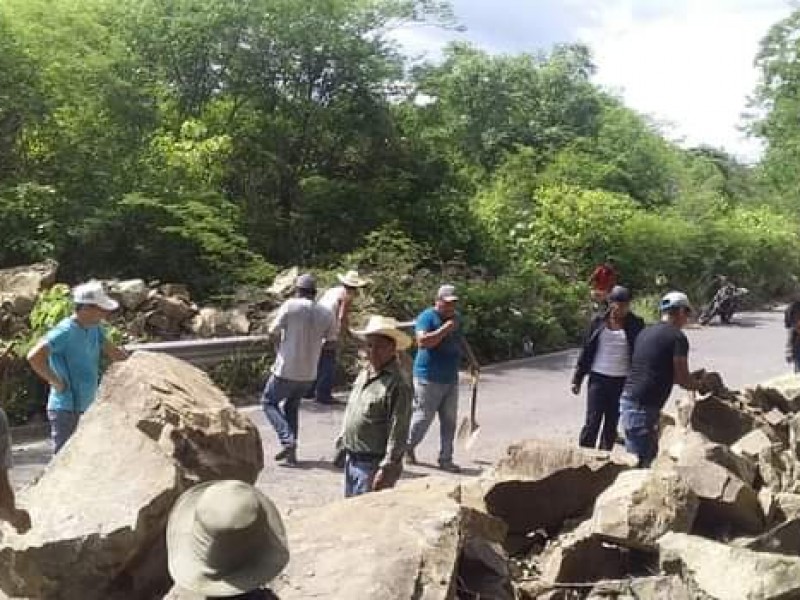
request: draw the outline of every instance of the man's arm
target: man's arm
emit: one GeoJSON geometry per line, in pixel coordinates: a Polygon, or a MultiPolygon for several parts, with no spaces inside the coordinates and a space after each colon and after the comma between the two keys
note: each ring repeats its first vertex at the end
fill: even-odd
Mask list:
{"type": "Polygon", "coordinates": [[[418,324],[416,335],[417,344],[419,347],[428,349],[437,347],[447,335],[457,330],[458,327],[457,318],[455,317],[443,323],[439,328],[430,331],[426,330],[427,323],[423,322],[418,324]]]}
{"type": "Polygon", "coordinates": [[[349,321],[349,313],[352,302],[351,297],[346,293],[340,304],[338,314],[335,316],[338,321],[338,326],[340,335],[346,335],[348,331],[349,321]]]}
{"type": "Polygon", "coordinates": [[[66,389],[66,384],[52,369],[49,364],[50,348],[47,339],[42,339],[31,349],[27,355],[27,360],[36,374],[44,381],[60,393],[66,389]]]}
{"type": "Polygon", "coordinates": [[[401,475],[402,469],[402,457],[406,447],[412,411],[412,393],[410,387],[404,382],[395,387],[391,403],[391,412],[389,424],[389,433],[386,452],[379,469],[373,481],[373,491],[393,487],[401,475]]]}
{"type": "Polygon", "coordinates": [[[461,335],[461,343],[468,360],[470,364],[470,368],[473,373],[478,373],[480,370],[480,364],[477,359],[475,355],[473,350],[467,340],[465,336],[461,335]]]}
{"type": "Polygon", "coordinates": [[[674,374],[674,381],[683,388],[690,391],[696,391],[698,388],[698,382],[692,377],[688,367],[688,361],[686,356],[676,356],[673,358],[674,374]]]}

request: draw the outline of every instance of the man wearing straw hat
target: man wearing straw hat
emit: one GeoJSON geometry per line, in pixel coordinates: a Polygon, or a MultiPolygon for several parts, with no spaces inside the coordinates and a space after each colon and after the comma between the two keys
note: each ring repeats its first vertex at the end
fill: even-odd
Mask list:
{"type": "Polygon", "coordinates": [[[397,354],[409,348],[413,342],[410,337],[398,329],[398,324],[394,319],[380,316],[372,316],[363,330],[353,331],[354,335],[366,344],[368,363],[358,375],[348,400],[340,441],[346,453],[345,468],[345,496],[349,497],[393,487],[399,478],[402,470],[402,459],[408,434],[411,415],[412,389],[401,372],[397,354]]]}
{"type": "Polygon", "coordinates": [[[242,600],[270,600],[277,597],[263,588],[284,569],[290,558],[285,530],[281,517],[273,503],[252,485],[237,480],[225,480],[202,483],[191,488],[178,499],[171,512],[166,532],[169,572],[178,587],[167,598],[174,600],[198,600],[210,598],[236,598],[242,600]]]}
{"type": "Polygon", "coordinates": [[[333,404],[332,390],[336,371],[336,360],[338,348],[338,340],[340,333],[347,331],[349,315],[352,303],[361,288],[367,285],[368,281],[360,277],[357,271],[351,270],[342,275],[338,273],[337,277],[341,285],[329,289],[320,297],[319,304],[329,309],[335,317],[335,327],[333,335],[325,339],[321,352],[317,370],[317,379],[315,389],[315,400],[321,404],[333,404]]]}

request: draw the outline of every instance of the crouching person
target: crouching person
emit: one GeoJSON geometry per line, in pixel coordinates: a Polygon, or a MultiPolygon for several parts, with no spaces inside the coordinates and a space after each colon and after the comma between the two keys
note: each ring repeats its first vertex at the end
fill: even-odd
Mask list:
{"type": "Polygon", "coordinates": [[[403,374],[396,354],[410,347],[412,342],[410,337],[398,329],[396,320],[373,315],[364,330],[353,331],[354,335],[366,344],[368,363],[359,373],[348,400],[340,440],[346,453],[345,470],[345,496],[349,497],[393,487],[400,477],[402,470],[402,460],[408,434],[412,408],[412,390],[403,374]]]}
{"type": "Polygon", "coordinates": [[[202,483],[187,490],[176,502],[169,517],[166,536],[169,572],[177,586],[167,597],[168,600],[203,600],[217,598],[248,600],[276,600],[277,596],[266,588],[267,584],[280,574],[289,561],[289,551],[283,522],[274,504],[262,493],[251,485],[240,481],[226,480],[202,483]]]}

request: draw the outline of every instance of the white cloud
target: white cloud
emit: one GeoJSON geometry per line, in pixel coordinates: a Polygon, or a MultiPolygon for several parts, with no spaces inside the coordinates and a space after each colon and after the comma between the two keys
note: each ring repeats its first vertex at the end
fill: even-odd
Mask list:
{"type": "Polygon", "coordinates": [[[740,3],[717,0],[679,4],[679,8],[646,20],[635,18],[636,1],[628,0],[610,5],[602,12],[598,23],[579,31],[579,38],[592,45],[598,67],[597,82],[620,92],[629,106],[672,124],[672,130],[666,132],[690,145],[707,144],[723,148],[747,160],[757,159],[761,151],[759,142],[745,137],[738,129],[747,101],[757,82],[757,73],[753,65],[759,42],[770,26],[788,14],[789,8],[778,2],[762,2],[759,7],[750,2],[746,9],[740,3]]]}
{"type": "Polygon", "coordinates": [[[428,27],[415,26],[398,32],[397,39],[410,54],[434,59],[439,58],[442,46],[451,39],[466,39],[491,52],[528,52],[551,46],[555,42],[584,41],[592,47],[598,67],[596,82],[621,94],[629,106],[673,127],[665,132],[688,145],[706,144],[721,147],[747,160],[757,159],[761,151],[759,142],[747,139],[738,129],[758,77],[753,62],[760,40],[771,26],[791,12],[790,0],[492,0],[454,0],[455,14],[468,29],[464,35],[428,27]]]}

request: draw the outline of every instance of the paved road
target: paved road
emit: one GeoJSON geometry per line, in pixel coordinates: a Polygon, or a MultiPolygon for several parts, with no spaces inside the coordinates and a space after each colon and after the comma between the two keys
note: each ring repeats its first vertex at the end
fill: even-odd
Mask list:
{"type": "MultiPolygon", "coordinates": [[[[457,447],[456,459],[464,468],[463,477],[473,476],[500,457],[510,442],[525,438],[553,438],[575,440],[583,417],[584,399],[572,396],[569,391],[569,382],[577,351],[566,352],[490,367],[483,372],[480,386],[478,420],[482,427],[478,442],[471,453],[457,447]]],[[[342,407],[318,407],[309,401],[302,409],[299,456],[301,463],[296,469],[277,466],[271,458],[278,448],[275,437],[258,408],[245,409],[261,429],[267,464],[259,480],[260,486],[271,495],[284,511],[323,504],[341,496],[342,474],[331,466],[332,443],[341,423],[342,407]]],[[[740,315],[733,325],[688,329],[691,346],[689,361],[691,369],[703,367],[721,372],[730,388],[738,388],[788,372],[783,357],[784,332],[781,313],[775,311],[740,315]]],[[[18,486],[27,484],[39,473],[50,456],[46,441],[16,446],[14,480],[18,486]]],[[[438,426],[436,422],[417,453],[422,462],[435,463],[438,444],[438,426]]],[[[412,478],[440,473],[432,467],[419,466],[407,469],[406,477],[412,478]]],[[[464,385],[461,396],[461,415],[468,414],[468,389],[464,385]]]]}

